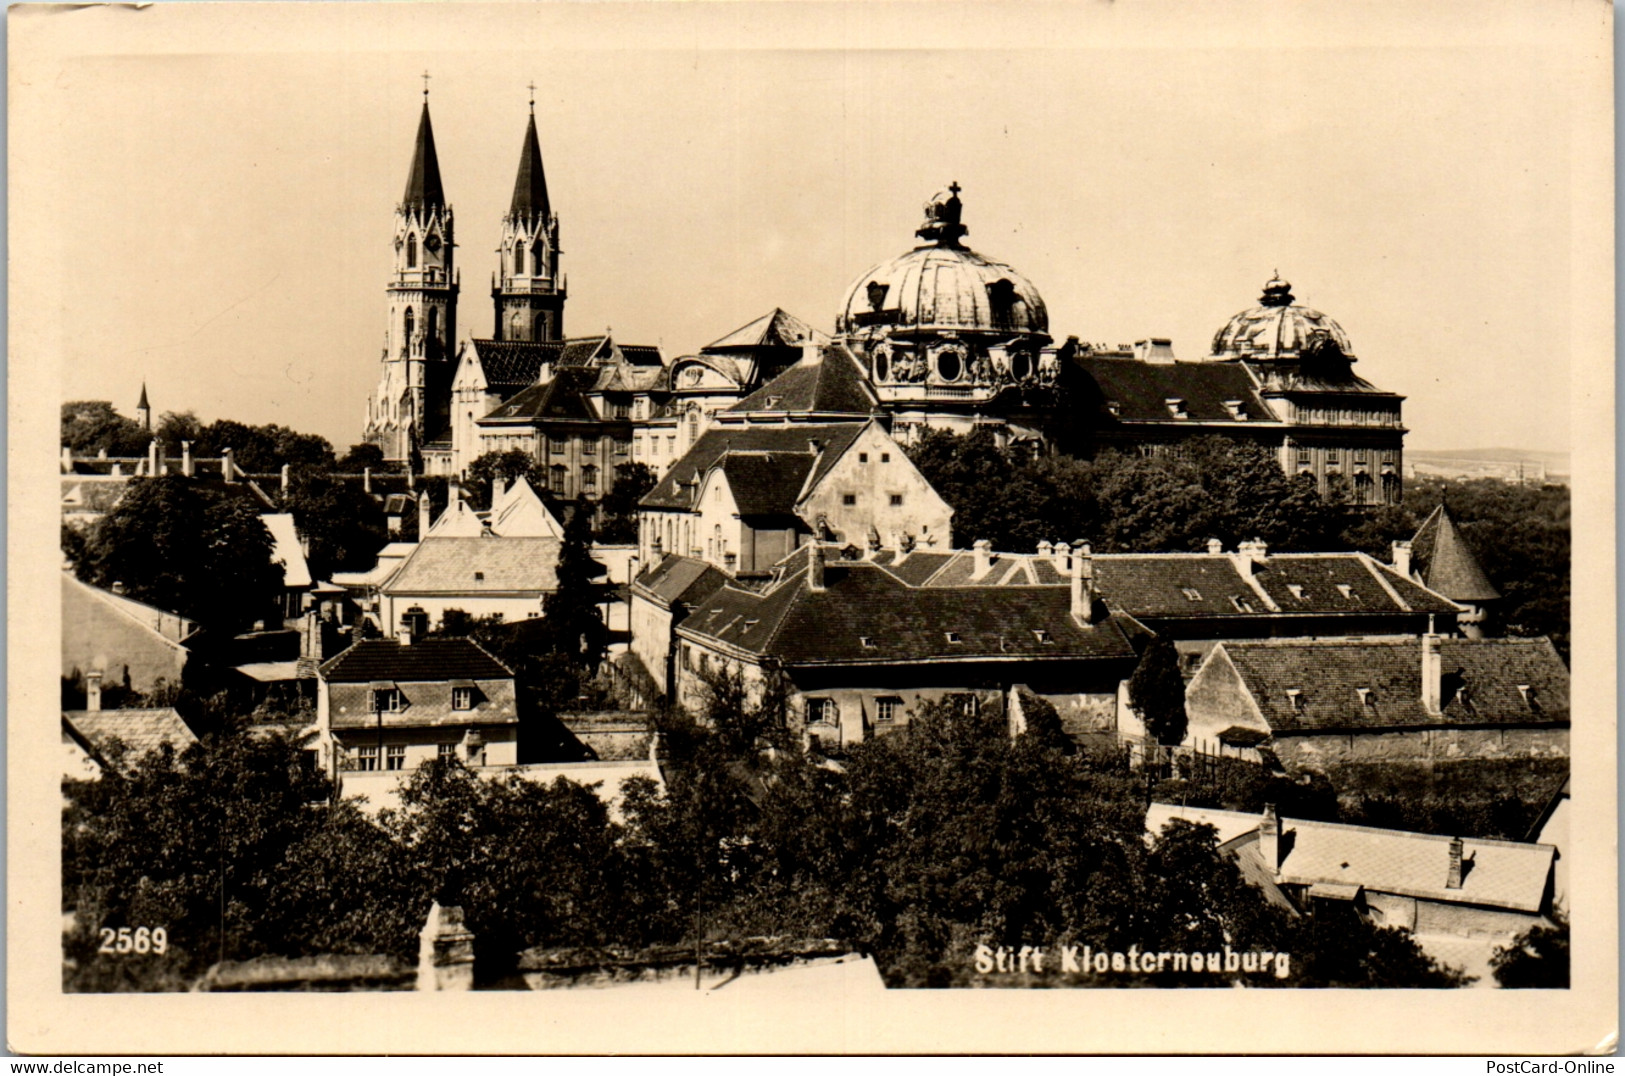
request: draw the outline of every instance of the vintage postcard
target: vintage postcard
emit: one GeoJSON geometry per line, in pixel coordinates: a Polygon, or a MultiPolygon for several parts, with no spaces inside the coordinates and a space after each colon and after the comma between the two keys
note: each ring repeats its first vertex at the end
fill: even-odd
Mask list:
{"type": "Polygon", "coordinates": [[[10,8],[9,1047],[23,1053],[1612,1052],[1617,1036],[1612,7],[1597,3],[1152,3],[24,4],[10,8]]]}

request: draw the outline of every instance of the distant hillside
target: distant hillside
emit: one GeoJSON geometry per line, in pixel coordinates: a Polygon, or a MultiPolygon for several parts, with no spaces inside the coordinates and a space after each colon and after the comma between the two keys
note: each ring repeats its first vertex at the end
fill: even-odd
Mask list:
{"type": "Polygon", "coordinates": [[[1511,478],[1516,476],[1520,468],[1530,477],[1565,478],[1571,474],[1570,453],[1497,447],[1476,449],[1432,450],[1406,450],[1405,457],[1408,467],[1415,472],[1467,476],[1479,475],[1511,478]]]}

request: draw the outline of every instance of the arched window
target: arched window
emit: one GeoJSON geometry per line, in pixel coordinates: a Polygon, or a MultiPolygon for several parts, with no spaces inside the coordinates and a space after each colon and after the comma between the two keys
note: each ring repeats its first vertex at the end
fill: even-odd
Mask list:
{"type": "Polygon", "coordinates": [[[533,274],[539,276],[544,275],[546,262],[545,257],[545,246],[539,239],[532,249],[533,265],[533,274]]]}
{"type": "Polygon", "coordinates": [[[414,234],[408,237],[406,249],[406,263],[408,268],[417,268],[417,242],[414,234]]]}
{"type": "Polygon", "coordinates": [[[404,321],[404,332],[401,350],[403,356],[408,354],[415,327],[415,321],[413,309],[409,307],[405,310],[404,321]]]}
{"type": "Polygon", "coordinates": [[[691,445],[699,437],[699,414],[697,409],[691,409],[688,413],[688,441],[691,445]]]}
{"type": "Polygon", "coordinates": [[[514,249],[514,274],[523,274],[525,270],[525,251],[523,245],[516,242],[514,249]]]}
{"type": "Polygon", "coordinates": [[[1354,476],[1355,504],[1366,505],[1373,503],[1374,482],[1372,477],[1367,471],[1359,471],[1354,476]]]}
{"type": "Polygon", "coordinates": [[[439,333],[438,312],[437,308],[431,307],[428,312],[427,333],[431,345],[438,340],[439,333]]]}

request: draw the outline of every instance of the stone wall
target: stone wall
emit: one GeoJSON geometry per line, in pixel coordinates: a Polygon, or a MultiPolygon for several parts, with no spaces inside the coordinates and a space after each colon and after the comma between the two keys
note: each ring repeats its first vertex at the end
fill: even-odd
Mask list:
{"type": "Polygon", "coordinates": [[[653,732],[647,713],[624,712],[560,713],[559,720],[583,745],[591,749],[598,760],[609,761],[648,758],[653,732]]]}
{"type": "Polygon", "coordinates": [[[1290,771],[1324,772],[1330,767],[1353,764],[1383,764],[1399,762],[1441,762],[1472,759],[1565,758],[1569,756],[1569,730],[1565,727],[1522,728],[1512,727],[1482,728],[1447,727],[1443,728],[1338,734],[1275,734],[1273,750],[1290,771]]]}

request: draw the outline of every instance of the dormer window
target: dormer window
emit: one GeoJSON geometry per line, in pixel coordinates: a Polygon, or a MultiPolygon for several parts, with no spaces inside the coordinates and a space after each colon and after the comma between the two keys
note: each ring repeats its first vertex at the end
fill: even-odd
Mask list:
{"type": "Polygon", "coordinates": [[[1172,397],[1165,399],[1165,404],[1172,417],[1178,420],[1184,420],[1190,418],[1183,398],[1172,397]]]}
{"type": "Polygon", "coordinates": [[[1251,603],[1245,596],[1239,595],[1232,595],[1231,600],[1233,605],[1238,612],[1247,613],[1251,613],[1255,611],[1251,603]]]}
{"type": "Polygon", "coordinates": [[[1533,711],[1539,711],[1540,705],[1535,686],[1527,684],[1518,684],[1517,688],[1526,706],[1533,711]]]}
{"type": "Polygon", "coordinates": [[[1114,399],[1108,399],[1105,403],[1105,407],[1109,414],[1115,418],[1120,416],[1121,407],[1120,402],[1114,399]]]}
{"type": "Polygon", "coordinates": [[[1345,584],[1336,584],[1337,588],[1343,598],[1352,600],[1354,596],[1352,586],[1345,584]]]}
{"type": "Polygon", "coordinates": [[[1037,642],[1041,644],[1049,644],[1053,643],[1053,638],[1050,632],[1045,629],[1034,629],[1033,632],[1037,642]]]}
{"type": "Polygon", "coordinates": [[[872,649],[876,648],[876,643],[873,637],[867,636],[860,636],[860,645],[865,649],[872,649]]]}
{"type": "Polygon", "coordinates": [[[881,311],[890,285],[875,281],[871,281],[866,288],[866,295],[871,311],[881,311]]]}
{"type": "Polygon", "coordinates": [[[1372,708],[1375,704],[1375,700],[1371,689],[1364,687],[1359,687],[1355,689],[1358,696],[1363,707],[1372,708]]]}
{"type": "Polygon", "coordinates": [[[1295,688],[1286,690],[1286,695],[1288,706],[1293,712],[1302,712],[1303,707],[1302,704],[1301,691],[1295,688]]]}
{"type": "Polygon", "coordinates": [[[1182,588],[1183,596],[1189,601],[1202,601],[1202,596],[1197,588],[1187,587],[1182,588]]]}
{"type": "Polygon", "coordinates": [[[961,635],[958,631],[947,631],[944,633],[946,642],[950,644],[959,644],[962,642],[961,635]]]}
{"type": "Polygon", "coordinates": [[[1246,421],[1249,417],[1245,409],[1244,401],[1233,399],[1223,401],[1223,405],[1231,419],[1237,421],[1246,421]]]}
{"type": "Polygon", "coordinates": [[[1301,602],[1304,600],[1304,589],[1302,585],[1296,584],[1288,584],[1287,587],[1293,598],[1301,602]]]}

